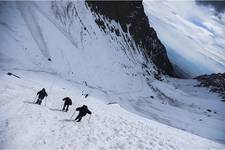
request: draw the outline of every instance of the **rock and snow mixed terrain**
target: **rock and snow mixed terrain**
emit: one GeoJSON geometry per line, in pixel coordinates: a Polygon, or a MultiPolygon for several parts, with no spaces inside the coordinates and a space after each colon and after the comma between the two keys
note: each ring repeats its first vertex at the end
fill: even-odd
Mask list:
{"type": "Polygon", "coordinates": [[[196,79],[201,82],[200,83],[198,86],[205,87],[211,88],[210,89],[211,92],[215,92],[219,94],[220,94],[220,95],[223,99],[224,102],[225,100],[225,73],[220,73],[216,74],[206,75],[199,76],[194,79],[196,79]]]}
{"type": "Polygon", "coordinates": [[[0,2],[0,11],[0,84],[1,95],[0,106],[0,148],[11,149],[110,149],[225,149],[225,135],[225,105],[216,94],[209,93],[207,89],[193,86],[199,83],[195,80],[176,79],[161,75],[161,81],[155,79],[158,70],[153,62],[146,63],[145,57],[136,44],[129,32],[124,33],[120,24],[116,21],[104,19],[104,16],[93,14],[85,2],[0,2]],[[80,124],[73,122],[70,118],[75,108],[86,103],[93,113],[89,122],[86,116],[80,124]],[[49,95],[41,107],[33,104],[35,94],[45,86],[49,95]],[[104,20],[107,25],[116,28],[122,36],[118,36],[107,29],[103,31],[96,23],[96,17],[104,20]],[[62,99],[67,95],[73,99],[73,105],[68,113],[61,112],[62,99]],[[82,91],[91,95],[86,99],[80,96],[82,91]],[[11,72],[20,77],[8,76],[6,72],[11,72]],[[85,80],[88,86],[83,85],[85,80]]]}

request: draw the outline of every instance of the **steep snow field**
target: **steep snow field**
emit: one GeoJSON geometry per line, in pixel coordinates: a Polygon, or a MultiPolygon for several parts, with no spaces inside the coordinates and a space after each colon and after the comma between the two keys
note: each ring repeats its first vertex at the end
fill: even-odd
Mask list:
{"type": "Polygon", "coordinates": [[[204,7],[199,6],[193,1],[175,1],[163,0],[159,1],[151,0],[144,0],[143,4],[145,9],[146,15],[148,15],[151,26],[155,29],[160,39],[166,47],[170,60],[178,69],[182,71],[185,76],[189,77],[193,77],[204,74],[209,74],[214,73],[225,72],[225,27],[224,29],[225,21],[225,13],[221,14],[220,18],[215,15],[215,10],[204,7]]]}
{"type": "MultiPolygon", "coordinates": [[[[193,87],[197,82],[193,80],[182,80],[163,77],[163,82],[153,79],[154,65],[149,63],[148,68],[141,66],[144,61],[142,54],[136,49],[134,51],[126,44],[126,40],[108,32],[104,33],[96,24],[94,18],[103,16],[94,16],[83,2],[66,3],[68,2],[0,2],[0,33],[1,37],[0,43],[1,97],[5,98],[0,100],[1,122],[1,144],[3,148],[39,148],[38,142],[45,148],[51,147],[56,148],[65,148],[74,147],[81,148],[77,143],[81,143],[88,148],[99,146],[117,146],[127,148],[129,144],[134,149],[144,146],[159,148],[166,143],[177,149],[192,147],[197,148],[214,148],[215,143],[190,134],[191,133],[225,144],[225,103],[221,102],[219,97],[209,92],[203,88],[193,87]],[[74,100],[74,108],[84,102],[95,112],[88,127],[87,117],[80,126],[83,132],[78,130],[78,125],[68,120],[72,112],[64,113],[57,111],[61,105],[61,99],[65,96],[71,96],[74,100]],[[41,107],[31,104],[37,91],[45,86],[49,94],[46,107],[41,107]],[[9,71],[19,75],[23,79],[18,79],[4,75],[9,71]],[[91,95],[88,101],[80,97],[81,90],[91,95]],[[149,120],[154,120],[190,132],[188,133],[149,120]],[[151,145],[147,139],[156,140],[151,145]],[[101,141],[107,141],[107,136],[109,141],[107,145],[101,141]],[[128,144],[123,137],[130,139],[128,144]],[[115,105],[105,105],[109,103],[118,103],[115,105]],[[88,82],[87,86],[83,86],[84,81],[88,82]],[[46,135],[43,140],[39,135],[46,135]],[[87,138],[90,142],[85,141],[87,138]]],[[[111,26],[116,26],[124,36],[130,37],[129,33],[123,33],[119,24],[113,21],[109,22],[105,21],[111,26]]],[[[217,145],[220,149],[224,145],[217,145]]]]}
{"type": "Polygon", "coordinates": [[[0,106],[0,149],[166,149],[170,150],[179,149],[224,149],[225,146],[189,133],[180,130],[175,128],[152,121],[126,111],[117,104],[108,105],[97,97],[91,95],[86,99],[81,96],[81,92],[86,86],[80,85],[69,82],[50,74],[39,72],[15,71],[12,72],[21,77],[21,79],[11,76],[6,75],[7,72],[1,71],[0,86],[1,97],[0,106]],[[73,122],[70,118],[75,108],[84,104],[86,104],[93,113],[89,121],[89,116],[85,116],[80,123],[73,122]],[[43,101],[43,105],[40,106],[32,103],[34,99],[36,92],[44,86],[50,96],[43,101]],[[61,111],[62,99],[66,96],[72,97],[73,105],[67,113],[61,111]]]}
{"type": "MultiPolygon", "coordinates": [[[[88,81],[90,84],[98,86],[100,88],[104,87],[105,89],[115,91],[127,88],[127,85],[130,84],[128,91],[132,90],[134,91],[140,88],[141,84],[139,77],[143,72],[141,63],[144,62],[143,56],[138,52],[128,51],[130,50],[121,36],[121,39],[112,34],[106,34],[100,30],[94,20],[94,16],[92,14],[87,8],[83,2],[75,2],[71,7],[71,14],[63,14],[65,10],[62,10],[67,3],[63,2],[54,3],[46,2],[8,2],[2,4],[2,7],[0,17],[1,22],[0,27],[0,31],[2,39],[0,42],[0,46],[1,68],[12,69],[35,70],[39,70],[56,73],[62,77],[71,80],[88,81]],[[113,76],[117,81],[111,79],[113,76]],[[48,61],[49,57],[52,61],[48,61]],[[72,15],[70,16],[64,16],[65,15],[72,15]]],[[[110,25],[118,27],[118,29],[122,30],[119,24],[112,21],[110,25]]],[[[125,35],[129,37],[129,34],[125,35]]],[[[153,67],[151,70],[154,71],[153,67]]]]}

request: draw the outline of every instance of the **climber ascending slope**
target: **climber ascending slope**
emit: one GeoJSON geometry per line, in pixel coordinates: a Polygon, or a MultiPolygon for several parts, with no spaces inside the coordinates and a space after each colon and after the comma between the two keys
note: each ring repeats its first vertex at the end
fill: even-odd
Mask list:
{"type": "Polygon", "coordinates": [[[45,97],[47,97],[48,96],[45,90],[45,88],[42,89],[42,90],[37,93],[38,97],[37,102],[36,100],[36,104],[37,104],[41,105],[42,101],[44,98],[45,97]]]}
{"type": "Polygon", "coordinates": [[[80,122],[82,118],[83,117],[87,114],[92,114],[92,113],[88,108],[86,105],[84,105],[81,107],[76,108],[76,111],[79,111],[79,113],[77,117],[74,119],[78,121],[76,122],[80,122]]]}
{"type": "Polygon", "coordinates": [[[63,111],[67,112],[70,104],[71,105],[72,105],[72,101],[69,97],[65,97],[64,99],[63,97],[64,105],[62,111],[63,111]]]}

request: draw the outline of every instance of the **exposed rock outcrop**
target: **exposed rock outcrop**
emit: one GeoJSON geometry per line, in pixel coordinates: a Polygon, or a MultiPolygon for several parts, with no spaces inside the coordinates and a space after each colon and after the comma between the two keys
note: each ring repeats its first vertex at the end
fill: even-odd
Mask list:
{"type": "Polygon", "coordinates": [[[210,88],[210,91],[218,93],[222,96],[224,102],[225,100],[225,73],[217,73],[219,74],[204,75],[196,77],[194,78],[196,79],[201,82],[200,83],[200,84],[196,86],[206,87],[210,88]]]}
{"type": "MultiPolygon", "coordinates": [[[[152,61],[156,65],[160,72],[164,74],[173,75],[174,73],[172,66],[169,61],[164,45],[160,42],[154,29],[150,27],[148,19],[144,12],[144,8],[141,1],[86,1],[88,5],[95,14],[102,15],[109,20],[114,20],[120,24],[122,28],[123,32],[130,34],[135,42],[136,45],[144,55],[147,61],[147,62],[152,61]]],[[[111,28],[104,23],[106,22],[100,18],[99,18],[95,21],[103,31],[107,28],[111,28]]],[[[117,36],[122,36],[117,29],[112,29],[111,31],[116,33],[117,36]]]]}

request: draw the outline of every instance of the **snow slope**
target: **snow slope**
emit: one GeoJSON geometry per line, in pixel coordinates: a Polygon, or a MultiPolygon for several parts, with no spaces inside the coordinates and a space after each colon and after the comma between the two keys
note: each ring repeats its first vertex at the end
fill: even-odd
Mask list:
{"type": "Polygon", "coordinates": [[[189,133],[180,130],[175,128],[152,121],[126,111],[116,104],[108,105],[97,98],[98,97],[91,96],[86,99],[81,96],[81,90],[85,87],[76,85],[48,73],[20,71],[14,71],[15,74],[21,77],[21,79],[6,75],[6,72],[1,71],[0,86],[1,95],[0,108],[0,149],[166,149],[170,150],[179,149],[224,149],[225,146],[189,133]],[[73,122],[70,118],[75,108],[84,104],[86,104],[93,113],[90,120],[87,115],[80,123],[73,122]],[[48,88],[49,97],[44,101],[42,106],[37,105],[32,103],[36,92],[44,86],[48,88]],[[59,111],[61,109],[62,99],[65,95],[73,98],[73,105],[67,113],[59,111]],[[46,106],[44,105],[46,101],[46,106]]]}
{"type": "MultiPolygon", "coordinates": [[[[19,112],[19,117],[24,117],[24,121],[32,124],[34,120],[26,120],[28,114],[24,109],[30,109],[36,117],[40,117],[40,123],[34,127],[49,125],[41,133],[47,132],[49,137],[53,138],[48,128],[53,125],[58,131],[61,125],[57,120],[67,119],[59,112],[51,111],[46,108],[43,109],[29,104],[36,91],[45,86],[49,92],[49,101],[46,105],[52,109],[58,109],[61,104],[60,100],[55,103],[52,99],[60,99],[68,94],[73,96],[75,101],[81,90],[91,95],[90,99],[94,98],[91,109],[97,112],[98,103],[102,109],[108,109],[107,103],[117,103],[119,108],[112,109],[111,114],[122,112],[128,113],[125,118],[131,118],[135,112],[137,118],[145,117],[146,125],[150,122],[146,119],[154,120],[192,133],[218,142],[225,143],[225,130],[224,126],[225,120],[225,103],[221,102],[219,96],[208,93],[207,89],[194,87],[197,81],[191,80],[182,80],[163,77],[163,82],[154,79],[153,75],[154,69],[154,65],[150,63],[148,67],[143,67],[142,63],[145,62],[142,55],[137,51],[130,51],[129,47],[123,39],[112,34],[102,32],[95,22],[94,17],[86,5],[82,2],[71,3],[63,2],[1,2],[0,17],[0,53],[1,85],[10,84],[10,89],[7,93],[15,93],[11,95],[0,93],[6,99],[10,99],[11,103],[6,105],[6,100],[1,100],[1,111],[5,112],[11,107],[20,107],[11,110],[0,117],[8,129],[2,133],[3,137],[9,136],[10,139],[17,135],[19,137],[24,136],[25,131],[17,132],[22,125],[16,124],[19,118],[17,118],[11,127],[6,124],[11,121],[11,117],[19,112]],[[8,70],[14,72],[29,79],[31,83],[24,81],[18,85],[18,89],[12,86],[18,82],[16,81],[11,85],[5,74],[8,70]],[[67,86],[66,82],[70,82],[70,86],[66,90],[60,89],[57,91],[53,92],[56,87],[61,88],[61,84],[67,86]],[[44,111],[50,113],[46,116],[42,116],[44,111]],[[14,103],[16,96],[20,104],[14,103]],[[88,86],[82,86],[85,80],[88,86]],[[30,97],[29,100],[22,100],[25,97],[30,97]],[[208,109],[214,110],[211,113],[206,110],[208,109]],[[28,89],[23,91],[20,86],[28,89]],[[27,96],[21,97],[19,95],[28,94],[27,96]],[[58,117],[53,112],[61,114],[58,117]],[[40,78],[33,74],[37,73],[40,78]],[[52,120],[47,123],[47,119],[52,120]],[[70,88],[76,89],[69,91],[70,88]],[[51,61],[47,61],[50,57],[51,61]],[[24,101],[30,102],[21,103],[24,101]]],[[[117,27],[122,32],[120,25],[113,21],[108,25],[117,27]]],[[[3,139],[2,145],[10,146],[11,142],[7,139],[3,139]]],[[[183,143],[191,139],[185,140],[181,138],[177,140],[183,143]]],[[[35,135],[34,143],[41,137],[35,135]]],[[[58,134],[73,134],[69,131],[58,134]]],[[[186,143],[197,148],[196,144],[186,143]]],[[[15,141],[15,145],[22,143],[15,141]]],[[[32,134],[37,135],[34,129],[32,134]]],[[[51,142],[60,142],[56,139],[51,142]]],[[[24,147],[29,146],[25,142],[24,147]]],[[[3,86],[2,90],[8,89],[3,86]]],[[[99,124],[97,129],[102,128],[99,124]]],[[[103,112],[95,113],[99,115],[103,112]]],[[[125,36],[130,37],[129,33],[125,36]]],[[[192,139],[192,135],[184,133],[189,135],[192,139]]],[[[75,137],[69,140],[73,141],[75,137]]],[[[16,140],[22,140],[17,137],[16,140]]],[[[50,144],[45,147],[51,147],[50,144]]],[[[128,134],[127,130],[124,134],[128,134]]],[[[43,140],[37,142],[43,142],[43,140]]]]}
{"type": "Polygon", "coordinates": [[[149,18],[150,23],[156,31],[160,39],[166,47],[169,58],[176,68],[182,72],[184,76],[189,77],[193,77],[204,74],[218,73],[221,72],[221,73],[225,72],[225,30],[224,26],[225,20],[224,18],[225,14],[222,14],[220,19],[215,14],[215,10],[199,6],[193,1],[172,1],[164,0],[160,1],[148,0],[144,0],[144,6],[146,14],[149,18]]]}
{"type": "MultiPolygon", "coordinates": [[[[53,17],[65,10],[59,9],[68,3],[58,3],[42,2],[38,3],[32,2],[20,2],[14,3],[7,2],[1,11],[1,19],[3,22],[0,31],[3,38],[0,42],[1,47],[0,52],[2,58],[1,67],[8,69],[13,69],[40,70],[55,73],[67,79],[81,81],[88,81],[89,84],[103,87],[108,90],[118,90],[127,88],[128,84],[132,85],[129,90],[135,90],[142,85],[138,76],[143,73],[142,64],[144,61],[142,54],[130,51],[122,38],[116,38],[116,35],[109,35],[102,32],[94,21],[94,18],[92,14],[86,7],[84,2],[76,2],[72,8],[71,13],[76,10],[75,15],[70,18],[64,23],[64,19],[68,19],[61,14],[57,17],[53,17]],[[112,76],[118,82],[111,81],[112,76]],[[48,57],[52,59],[52,61],[47,61],[48,57]]],[[[118,23],[112,22],[112,26],[117,26],[120,30],[121,28],[118,23]]],[[[153,66],[149,66],[150,72],[154,72],[153,66]]]]}

